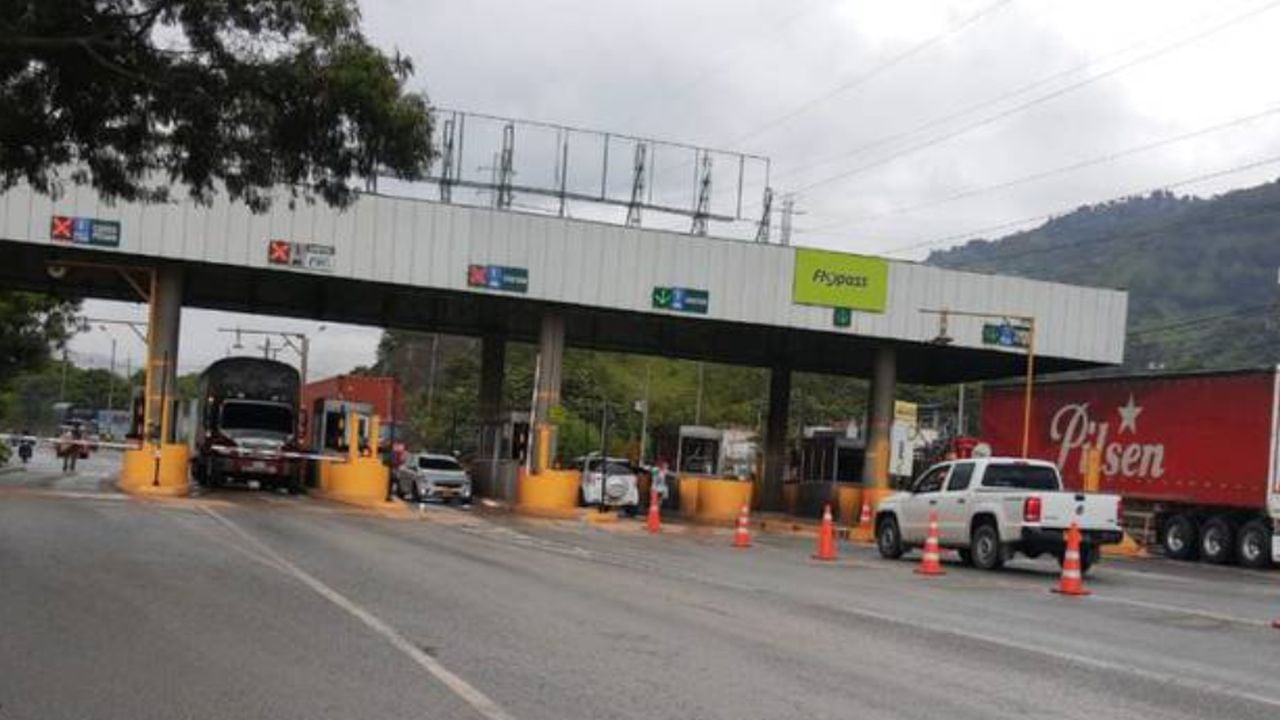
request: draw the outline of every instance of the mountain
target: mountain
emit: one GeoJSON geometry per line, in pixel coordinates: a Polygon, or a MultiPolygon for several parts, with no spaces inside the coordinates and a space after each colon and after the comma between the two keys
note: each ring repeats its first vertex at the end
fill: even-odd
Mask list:
{"type": "Polygon", "coordinates": [[[1280,181],[1208,198],[1177,196],[1165,191],[1080,208],[1036,228],[993,240],[981,239],[930,254],[925,263],[949,268],[1002,273],[1038,279],[1129,290],[1130,299],[1125,369],[1191,369],[1253,366],[1280,362],[1280,289],[1277,283],[1280,266],[1280,181]]]}

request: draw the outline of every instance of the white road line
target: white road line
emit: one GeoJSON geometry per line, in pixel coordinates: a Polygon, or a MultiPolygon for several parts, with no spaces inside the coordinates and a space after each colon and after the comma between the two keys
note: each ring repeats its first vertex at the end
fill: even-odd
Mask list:
{"type": "Polygon", "coordinates": [[[1090,599],[1095,602],[1103,602],[1131,606],[1140,608],[1205,618],[1223,622],[1255,627],[1270,627],[1271,623],[1267,621],[1246,618],[1196,609],[1187,607],[1106,595],[1096,595],[1090,599]]]}
{"type": "Polygon", "coordinates": [[[208,507],[200,508],[222,525],[255,548],[258,553],[267,558],[283,572],[293,577],[330,602],[347,612],[390,643],[461,698],[481,715],[489,720],[514,720],[513,716],[491,699],[413,644],[391,626],[339,592],[290,562],[223,515],[208,507]]]}
{"type": "Polygon", "coordinates": [[[846,606],[841,611],[900,627],[915,628],[985,644],[1050,658],[1082,667],[1119,675],[1129,675],[1161,684],[1208,693],[1225,695],[1257,704],[1280,709],[1280,698],[1271,697],[1209,681],[1198,680],[1184,675],[1143,669],[1133,666],[1067,651],[1054,649],[1045,646],[963,630],[957,628],[896,617],[865,608],[846,606]]]}

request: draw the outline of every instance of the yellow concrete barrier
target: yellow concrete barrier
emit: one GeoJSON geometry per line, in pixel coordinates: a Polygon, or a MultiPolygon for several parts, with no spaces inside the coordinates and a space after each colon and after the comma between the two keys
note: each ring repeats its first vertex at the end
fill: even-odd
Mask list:
{"type": "Polygon", "coordinates": [[[320,483],[314,494],[322,498],[365,507],[379,507],[386,504],[389,479],[389,469],[376,457],[357,457],[338,464],[322,459],[319,475],[320,483]]]}
{"type": "Polygon", "coordinates": [[[569,518],[578,516],[578,502],[580,483],[580,472],[571,470],[557,470],[547,469],[535,475],[527,474],[522,467],[518,472],[517,481],[517,498],[516,511],[523,514],[545,517],[569,518]]]}
{"type": "Polygon", "coordinates": [[[1144,558],[1149,556],[1147,550],[1140,544],[1127,532],[1125,532],[1121,542],[1115,545],[1103,545],[1101,548],[1103,557],[1117,557],[1144,558]]]}
{"type": "Polygon", "coordinates": [[[123,464],[117,486],[124,492],[141,495],[152,495],[173,497],[187,495],[189,491],[189,450],[185,444],[163,444],[158,450],[153,446],[147,446],[140,449],[125,450],[123,457],[123,464]],[[159,460],[157,469],[157,455],[159,460]]]}
{"type": "Polygon", "coordinates": [[[743,505],[751,505],[753,485],[750,481],[704,477],[697,478],[697,498],[694,516],[698,521],[717,523],[731,522],[737,519],[743,505]]]}
{"type": "Polygon", "coordinates": [[[688,518],[694,518],[697,512],[699,496],[699,485],[703,476],[692,474],[681,473],[679,477],[679,508],[682,516],[688,518]]]}

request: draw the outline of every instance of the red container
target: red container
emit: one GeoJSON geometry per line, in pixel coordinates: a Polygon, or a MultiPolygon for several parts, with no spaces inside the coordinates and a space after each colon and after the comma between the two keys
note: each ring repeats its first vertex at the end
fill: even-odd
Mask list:
{"type": "MultiPolygon", "coordinates": [[[[1274,369],[1247,371],[1115,378],[1038,383],[1034,390],[1029,456],[1057,463],[1069,488],[1082,488],[1088,447],[1101,446],[1101,490],[1144,501],[1254,509],[1266,508],[1269,486],[1280,493],[1277,475],[1277,373],[1274,369]]],[[[997,455],[1020,455],[1023,423],[1023,386],[987,387],[982,400],[982,435],[997,455]]]]}
{"type": "MultiPolygon", "coordinates": [[[[369,403],[384,426],[393,425],[401,421],[403,414],[403,395],[395,378],[386,376],[339,375],[305,384],[302,391],[303,406],[309,414],[313,412],[317,399],[369,403]]],[[[309,433],[302,436],[309,437],[309,433]]]]}

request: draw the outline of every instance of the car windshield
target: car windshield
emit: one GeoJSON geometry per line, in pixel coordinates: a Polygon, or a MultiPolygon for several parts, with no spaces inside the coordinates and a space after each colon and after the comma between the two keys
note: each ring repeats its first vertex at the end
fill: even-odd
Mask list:
{"type": "Polygon", "coordinates": [[[1050,491],[1061,489],[1056,471],[1052,468],[1041,465],[1013,464],[992,464],[987,466],[982,481],[983,487],[992,487],[1050,491]]]}
{"type": "MultiPolygon", "coordinates": [[[[633,474],[634,472],[630,465],[622,462],[610,461],[606,463],[606,471],[608,475],[622,475],[633,474]]],[[[587,472],[598,473],[600,470],[601,463],[598,458],[587,461],[587,472]]]]}
{"type": "Polygon", "coordinates": [[[462,469],[459,463],[454,459],[441,457],[419,457],[418,462],[418,468],[426,470],[443,470],[456,471],[462,469]]]}
{"type": "Polygon", "coordinates": [[[227,401],[221,406],[220,425],[223,430],[234,430],[265,431],[284,434],[290,434],[293,430],[293,411],[286,406],[272,403],[238,401],[227,401]]]}

